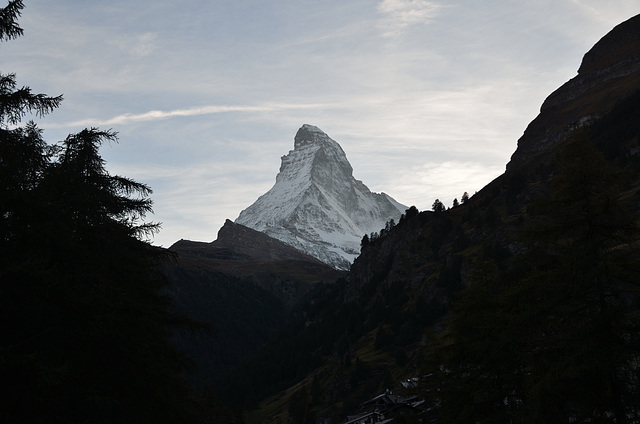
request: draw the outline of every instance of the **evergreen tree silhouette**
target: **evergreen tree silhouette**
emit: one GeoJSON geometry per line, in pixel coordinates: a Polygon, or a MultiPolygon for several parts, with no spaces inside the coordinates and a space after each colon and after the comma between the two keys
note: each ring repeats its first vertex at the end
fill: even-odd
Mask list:
{"type": "MultiPolygon", "coordinates": [[[[174,328],[195,323],[169,312],[170,299],[160,293],[167,282],[161,272],[161,266],[168,258],[165,250],[153,246],[144,239],[158,229],[158,224],[144,222],[145,215],[152,211],[151,188],[128,178],[109,174],[98,149],[106,141],[116,141],[116,133],[92,128],[70,135],[60,145],[49,145],[44,141],[41,130],[32,122],[19,126],[26,114],[45,115],[59,106],[62,98],[32,93],[28,87],[18,88],[14,73],[0,76],[0,323],[0,380],[7,389],[0,399],[0,422],[194,422],[196,408],[191,392],[182,375],[191,362],[169,342],[174,328]]],[[[0,12],[0,40],[6,41],[23,34],[16,21],[24,6],[22,1],[10,1],[0,12]]]]}

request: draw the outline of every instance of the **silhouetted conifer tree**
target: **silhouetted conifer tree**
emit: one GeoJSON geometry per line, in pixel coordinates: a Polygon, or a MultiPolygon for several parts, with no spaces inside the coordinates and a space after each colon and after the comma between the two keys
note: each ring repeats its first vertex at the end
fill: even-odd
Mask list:
{"type": "Polygon", "coordinates": [[[414,206],[410,206],[405,212],[405,218],[408,219],[409,219],[419,214],[419,210],[414,206]]]}
{"type": "Polygon", "coordinates": [[[369,245],[370,241],[369,236],[366,234],[365,234],[362,239],[361,242],[361,247],[365,247],[369,245]]]}
{"type": "MultiPolygon", "coordinates": [[[[109,174],[98,150],[104,141],[115,141],[115,132],[89,129],[70,135],[61,145],[51,146],[42,139],[42,131],[32,122],[18,126],[26,114],[44,115],[58,107],[63,98],[31,93],[28,87],[17,88],[15,74],[0,75],[0,323],[0,380],[7,390],[0,400],[0,422],[194,422],[194,404],[181,372],[190,363],[170,342],[172,329],[189,322],[168,312],[170,300],[159,292],[167,282],[159,269],[168,254],[142,240],[158,226],[141,222],[151,210],[150,187],[130,179],[109,174]]],[[[10,1],[0,12],[0,40],[5,41],[23,34],[16,21],[23,7],[23,1],[10,1]]]]}

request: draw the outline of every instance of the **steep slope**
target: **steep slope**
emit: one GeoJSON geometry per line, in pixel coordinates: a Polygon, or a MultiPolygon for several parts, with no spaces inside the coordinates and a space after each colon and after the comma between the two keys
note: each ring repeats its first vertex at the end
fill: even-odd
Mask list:
{"type": "Polygon", "coordinates": [[[637,91],[640,78],[640,14],[618,25],[602,38],[584,57],[578,71],[578,75],[554,91],[542,104],[539,115],[531,122],[518,142],[518,147],[507,166],[507,170],[515,168],[564,139],[572,130],[595,121],[610,111],[622,99],[637,91]]]}
{"type": "MultiPolygon", "coordinates": [[[[433,340],[447,333],[448,322],[442,318],[458,295],[477,277],[479,264],[489,260],[500,269],[507,269],[513,261],[527,253],[516,235],[540,218],[529,206],[535,199],[548,196],[553,178],[560,173],[558,155],[577,123],[586,129],[591,139],[612,165],[626,171],[624,202],[638,210],[640,202],[640,77],[640,56],[637,52],[640,17],[635,17],[617,27],[585,55],[581,72],[589,76],[588,85],[581,75],[549,96],[541,113],[527,129],[506,172],[487,185],[464,204],[445,212],[408,212],[391,231],[364,247],[345,278],[334,285],[319,287],[285,337],[261,351],[259,359],[231,379],[248,383],[247,393],[264,395],[269,389],[250,376],[258,373],[269,381],[272,396],[267,398],[248,417],[247,422],[286,422],[300,398],[307,403],[308,416],[340,422],[362,402],[405,378],[428,374],[433,371],[425,361],[433,340]],[[282,376],[263,366],[268,363],[280,366],[278,356],[287,346],[303,346],[295,357],[287,357],[289,373],[282,376]],[[283,390],[276,394],[273,387],[283,390]]],[[[440,422],[427,416],[423,416],[423,422],[440,422]]]]}
{"type": "Polygon", "coordinates": [[[387,221],[392,219],[397,220],[406,207],[385,194],[372,193],[363,183],[353,177],[353,171],[340,145],[315,126],[303,125],[294,138],[294,149],[282,158],[282,163],[274,186],[253,204],[241,212],[235,222],[260,231],[284,242],[338,269],[347,269],[359,253],[361,240],[364,235],[384,228],[387,221]]]}

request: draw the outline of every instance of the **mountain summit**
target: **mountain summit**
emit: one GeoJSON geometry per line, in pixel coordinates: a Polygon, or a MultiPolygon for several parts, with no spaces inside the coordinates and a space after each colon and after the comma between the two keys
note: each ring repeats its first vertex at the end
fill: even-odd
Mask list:
{"type": "Polygon", "coordinates": [[[338,269],[347,269],[360,252],[360,241],[364,235],[382,229],[390,219],[397,220],[406,207],[384,193],[373,193],[360,181],[353,178],[353,170],[341,146],[317,127],[304,124],[294,137],[294,149],[282,158],[282,163],[274,186],[249,207],[242,211],[235,222],[259,231],[284,242],[338,269]]]}

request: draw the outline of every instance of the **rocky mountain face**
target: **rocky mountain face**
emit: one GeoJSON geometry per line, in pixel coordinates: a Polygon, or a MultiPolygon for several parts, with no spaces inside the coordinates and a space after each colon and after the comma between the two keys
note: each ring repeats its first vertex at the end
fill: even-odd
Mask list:
{"type": "Polygon", "coordinates": [[[539,115],[531,122],[518,142],[518,147],[506,168],[515,168],[546,150],[552,145],[561,141],[573,130],[593,122],[607,113],[622,99],[634,93],[638,88],[640,77],[640,14],[616,26],[586,53],[578,70],[578,75],[554,91],[542,104],[539,115]]]}
{"type": "Polygon", "coordinates": [[[347,270],[360,251],[360,243],[364,235],[381,230],[390,219],[397,220],[406,208],[385,193],[372,193],[365,184],[353,177],[353,170],[341,146],[315,126],[303,125],[294,137],[294,149],[282,158],[282,163],[274,186],[253,204],[241,212],[235,222],[262,232],[318,259],[338,269],[347,270]]]}

